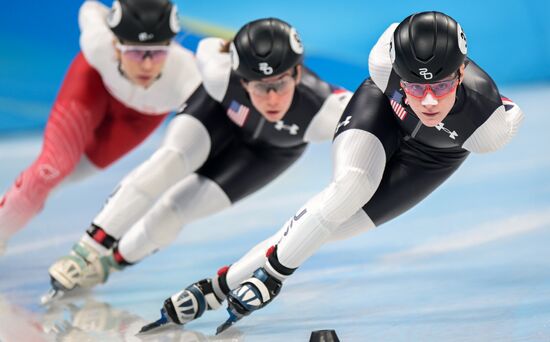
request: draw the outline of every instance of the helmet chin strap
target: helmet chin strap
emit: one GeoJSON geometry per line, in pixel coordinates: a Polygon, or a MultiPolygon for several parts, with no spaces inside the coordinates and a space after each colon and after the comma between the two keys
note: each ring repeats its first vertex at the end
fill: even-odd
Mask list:
{"type": "Polygon", "coordinates": [[[122,68],[122,67],[120,59],[118,60],[118,64],[117,68],[121,76],[125,77],[126,79],[127,77],[122,68]]]}

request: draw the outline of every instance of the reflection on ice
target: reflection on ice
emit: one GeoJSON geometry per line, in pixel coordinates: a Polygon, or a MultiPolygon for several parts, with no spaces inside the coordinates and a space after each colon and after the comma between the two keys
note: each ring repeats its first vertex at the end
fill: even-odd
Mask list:
{"type": "Polygon", "coordinates": [[[170,326],[153,333],[137,336],[136,335],[139,330],[147,321],[137,315],[127,311],[115,308],[108,304],[97,300],[89,293],[79,295],[73,295],[55,302],[47,308],[43,314],[32,313],[9,302],[4,296],[0,296],[0,340],[8,342],[23,341],[52,341],[75,342],[98,341],[141,341],[158,342],[162,341],[187,342],[220,341],[242,341],[242,333],[235,329],[222,336],[209,336],[197,331],[188,330],[178,326],[170,326]]]}

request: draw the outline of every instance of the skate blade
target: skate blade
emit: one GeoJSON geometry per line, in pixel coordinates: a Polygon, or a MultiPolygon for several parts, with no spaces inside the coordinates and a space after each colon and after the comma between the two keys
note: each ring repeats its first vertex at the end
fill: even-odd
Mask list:
{"type": "Polygon", "coordinates": [[[166,322],[161,319],[158,319],[160,320],[148,324],[142,327],[138,333],[137,332],[136,336],[143,335],[149,333],[151,333],[162,328],[166,326],[169,322],[166,322]]]}
{"type": "Polygon", "coordinates": [[[49,291],[40,298],[40,303],[43,305],[48,305],[59,299],[63,297],[65,293],[65,291],[58,289],[51,288],[49,291]]]}
{"type": "Polygon", "coordinates": [[[220,334],[229,328],[237,322],[234,319],[230,318],[229,319],[218,327],[216,331],[216,335],[218,335],[220,334]]]}
{"type": "Polygon", "coordinates": [[[148,324],[142,327],[138,333],[137,332],[136,336],[145,334],[153,331],[165,326],[169,323],[171,322],[168,318],[168,317],[164,309],[165,308],[161,309],[161,318],[154,322],[148,324]]]}
{"type": "Polygon", "coordinates": [[[217,336],[232,326],[235,322],[230,320],[228,320],[225,322],[217,328],[216,333],[217,336]]]}

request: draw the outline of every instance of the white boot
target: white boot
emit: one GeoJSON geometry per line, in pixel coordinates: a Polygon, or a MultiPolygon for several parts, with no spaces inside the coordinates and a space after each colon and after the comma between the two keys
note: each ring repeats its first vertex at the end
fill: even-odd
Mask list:
{"type": "Polygon", "coordinates": [[[214,288],[215,285],[211,279],[204,279],[191,285],[179,292],[166,299],[164,306],[164,309],[167,313],[174,323],[181,325],[200,317],[207,310],[214,310],[220,307],[225,297],[220,298],[220,295],[216,295],[214,288]]]}
{"type": "Polygon", "coordinates": [[[49,273],[52,278],[64,287],[64,290],[70,290],[78,286],[84,288],[91,288],[106,281],[110,273],[115,270],[120,268],[113,259],[111,253],[107,254],[109,252],[103,247],[91,239],[85,237],[75,244],[70,254],[61,258],[52,265],[49,269],[49,273]]]}

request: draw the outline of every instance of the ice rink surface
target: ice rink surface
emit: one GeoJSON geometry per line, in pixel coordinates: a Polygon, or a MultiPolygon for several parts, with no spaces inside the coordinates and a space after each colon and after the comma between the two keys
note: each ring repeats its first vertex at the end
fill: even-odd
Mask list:
{"type": "MultiPolygon", "coordinates": [[[[143,337],[134,336],[142,325],[157,318],[164,299],[192,282],[211,275],[220,267],[236,260],[257,242],[279,229],[300,206],[329,182],[331,166],[329,144],[312,146],[300,161],[274,183],[226,211],[188,226],[171,246],[123,272],[113,275],[107,284],[86,293],[78,293],[49,308],[39,306],[39,296],[49,289],[47,269],[52,262],[69,251],[72,245],[82,234],[116,183],[132,168],[154,151],[162,136],[160,131],[137,150],[109,170],[77,184],[69,184],[52,195],[41,215],[10,241],[8,251],[0,260],[0,342],[39,341],[307,341],[312,330],[335,329],[342,341],[550,341],[550,114],[547,107],[550,85],[502,88],[502,93],[521,105],[526,117],[518,136],[503,150],[488,155],[472,155],[458,171],[425,201],[397,219],[351,240],[326,245],[286,282],[279,297],[267,307],[246,318],[222,335],[214,336],[215,329],[227,317],[224,309],[209,313],[184,328],[173,328],[143,337]]],[[[16,176],[38,153],[41,141],[38,135],[0,140],[0,189],[6,189],[16,176]]]]}

